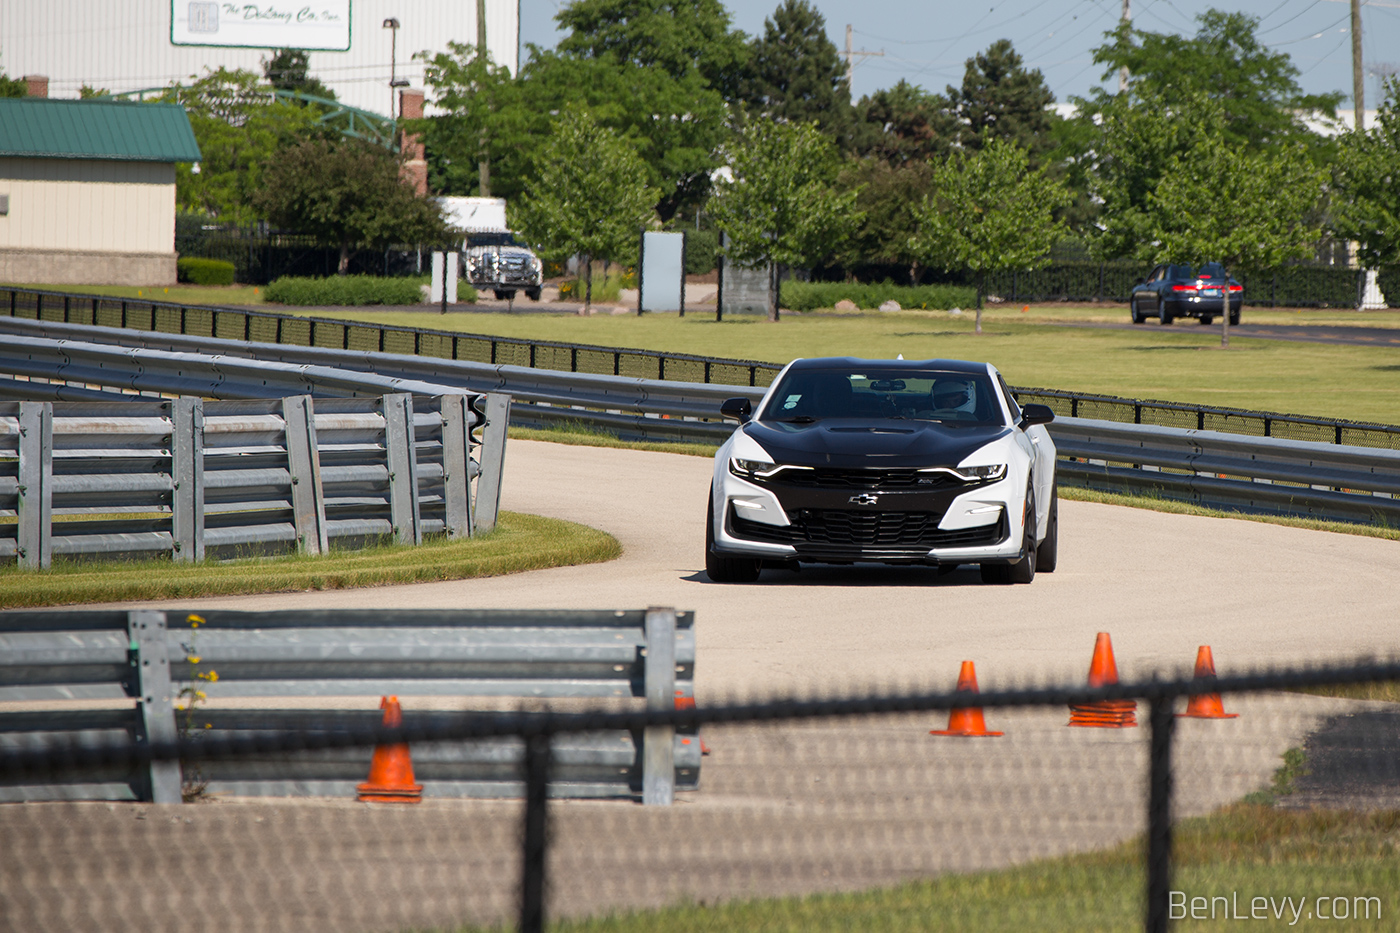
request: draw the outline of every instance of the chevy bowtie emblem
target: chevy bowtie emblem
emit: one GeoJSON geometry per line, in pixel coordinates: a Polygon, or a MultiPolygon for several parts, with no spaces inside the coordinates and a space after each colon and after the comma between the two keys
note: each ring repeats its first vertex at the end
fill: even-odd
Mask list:
{"type": "Polygon", "coordinates": [[[851,497],[849,500],[850,503],[861,505],[875,505],[878,501],[878,496],[867,493],[851,497]]]}

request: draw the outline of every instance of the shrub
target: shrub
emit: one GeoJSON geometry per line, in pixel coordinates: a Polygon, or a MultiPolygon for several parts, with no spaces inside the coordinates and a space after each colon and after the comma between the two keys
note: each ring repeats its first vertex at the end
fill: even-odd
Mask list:
{"type": "Polygon", "coordinates": [[[884,302],[893,299],[906,309],[946,310],[955,307],[969,307],[976,304],[976,290],[963,286],[945,285],[901,286],[888,282],[868,284],[858,283],[785,281],[781,287],[781,301],[784,308],[799,311],[808,311],[833,307],[841,300],[850,300],[863,309],[874,309],[884,302]]]}
{"type": "MultiPolygon", "coordinates": [[[[625,270],[611,269],[606,276],[595,271],[592,284],[592,301],[600,303],[615,303],[619,301],[621,288],[636,288],[636,275],[634,270],[625,270]]],[[[585,285],[582,279],[576,278],[560,283],[560,300],[583,301],[585,285]]]]}
{"type": "MultiPolygon", "coordinates": [[[[418,277],[380,277],[363,275],[320,278],[282,277],[269,284],[263,291],[264,300],[271,303],[306,306],[333,305],[414,305],[423,303],[421,287],[423,280],[418,277]]],[[[459,301],[475,302],[477,293],[469,284],[459,283],[459,301]]]]}
{"type": "Polygon", "coordinates": [[[232,285],[235,280],[235,264],[222,260],[192,257],[177,259],[177,281],[200,285],[232,285]]]}
{"type": "Polygon", "coordinates": [[[1377,276],[1377,283],[1385,299],[1387,306],[1391,308],[1400,308],[1400,266],[1385,266],[1380,269],[1377,276]]]}

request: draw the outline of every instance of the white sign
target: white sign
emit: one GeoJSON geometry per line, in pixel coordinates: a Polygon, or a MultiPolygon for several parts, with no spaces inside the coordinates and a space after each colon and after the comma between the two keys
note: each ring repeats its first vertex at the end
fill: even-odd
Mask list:
{"type": "Polygon", "coordinates": [[[178,46],[244,47],[265,49],[286,48],[327,51],[349,51],[351,38],[351,0],[256,0],[246,3],[235,0],[171,0],[171,43],[178,46]]]}

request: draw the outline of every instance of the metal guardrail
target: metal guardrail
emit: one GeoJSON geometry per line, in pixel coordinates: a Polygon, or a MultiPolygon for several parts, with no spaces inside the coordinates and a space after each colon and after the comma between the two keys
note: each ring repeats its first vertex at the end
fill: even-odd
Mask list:
{"type": "MultiPolygon", "coordinates": [[[[665,608],[642,610],[328,610],[265,612],[154,610],[0,612],[0,701],[136,698],[128,709],[34,710],[0,713],[0,751],[57,743],[197,741],[211,745],[258,742],[261,735],[300,726],[334,734],[373,731],[381,718],[374,711],[201,708],[181,712],[174,703],[189,704],[196,688],[210,698],[436,696],[532,698],[642,699],[647,712],[671,711],[679,698],[692,698],[695,657],[694,613],[665,608]]],[[[697,787],[702,751],[695,730],[662,724],[637,730],[608,729],[576,734],[553,747],[555,795],[578,797],[637,796],[647,804],[670,804],[676,791],[697,787]]],[[[256,755],[197,764],[208,791],[243,795],[352,796],[369,769],[368,747],[256,755]]],[[[414,772],[429,796],[519,796],[523,741],[498,736],[415,751],[414,772]]],[[[181,803],[184,775],[177,759],[113,765],[85,775],[0,778],[0,800],[97,799],[181,803]]],[[[463,714],[405,712],[405,727],[428,730],[463,721],[463,714]]]]}
{"type": "Polygon", "coordinates": [[[23,568],[47,568],[55,555],[171,555],[176,561],[288,551],[321,554],[334,542],[342,546],[391,539],[398,543],[421,543],[425,534],[464,536],[495,526],[509,398],[495,395],[470,400],[466,394],[446,394],[417,402],[405,392],[364,399],[313,399],[305,394],[274,400],[205,401],[199,398],[105,402],[0,402],[0,559],[16,559],[23,568]],[[472,429],[483,421],[468,402],[481,402],[488,413],[479,464],[471,459],[472,429]],[[470,479],[481,473],[473,503],[470,479]]]}
{"type": "MultiPolygon", "coordinates": [[[[229,390],[222,373],[242,367],[255,374],[260,366],[290,369],[312,389],[333,393],[354,391],[360,378],[400,385],[450,386],[475,391],[508,391],[514,398],[512,424],[541,427],[575,423],[630,439],[721,443],[733,428],[715,418],[721,400],[735,394],[758,400],[764,388],[640,379],[347,350],[246,344],[213,338],[102,331],[99,336],[118,338],[139,348],[77,343],[61,335],[94,334],[91,327],[0,320],[14,334],[11,351],[0,347],[0,370],[46,373],[56,378],[95,379],[172,391],[193,383],[207,393],[229,390]],[[269,357],[258,364],[231,355],[269,357]],[[217,356],[194,353],[199,347],[217,356]]],[[[1303,419],[1281,422],[1247,413],[1024,389],[1019,398],[1053,405],[1062,417],[1049,427],[1064,456],[1093,463],[1060,462],[1064,483],[1114,491],[1156,495],[1220,508],[1361,522],[1390,521],[1395,516],[1394,491],[1383,476],[1399,455],[1383,446],[1324,443],[1335,438],[1388,441],[1400,428],[1303,419]],[[1128,448],[1117,440],[1101,442],[1072,427],[1082,421],[1103,437],[1110,428],[1137,429],[1128,448]],[[1225,463],[1213,463],[1197,450],[1203,442],[1229,452],[1225,463]],[[1311,425],[1322,438],[1295,440],[1281,434],[1311,425]],[[1259,434],[1199,429],[1200,425],[1258,427],[1259,434]],[[1184,423],[1180,428],[1133,422],[1154,415],[1184,423]],[[1151,460],[1143,447],[1149,440],[1161,453],[1151,460]],[[1127,417],[1085,418],[1089,414],[1127,417]]]]}
{"type": "MultiPolygon", "coordinates": [[[[30,289],[0,289],[0,319],[39,321],[293,346],[386,353],[651,380],[766,387],[781,368],[780,364],[547,341],[535,341],[256,311],[78,295],[30,289]]],[[[1220,407],[1126,398],[1039,388],[1017,388],[1029,400],[1049,404],[1059,415],[1345,444],[1400,449],[1400,426],[1220,407]]]]}

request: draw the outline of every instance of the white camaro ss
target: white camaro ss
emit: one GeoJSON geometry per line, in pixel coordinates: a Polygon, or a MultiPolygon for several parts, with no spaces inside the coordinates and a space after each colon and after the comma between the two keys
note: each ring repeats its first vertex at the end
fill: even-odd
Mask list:
{"type": "Polygon", "coordinates": [[[927,565],[946,571],[963,564],[978,564],[984,582],[1026,583],[1056,567],[1058,528],[1054,445],[1044,425],[1053,420],[1052,410],[1042,405],[1018,406],[1004,380],[991,364],[945,360],[905,361],[823,358],[797,360],[785,367],[755,409],[745,397],[726,400],[721,413],[740,424],[716,455],[707,526],[706,570],[716,582],[753,582],[766,566],[870,562],[927,565]]]}

